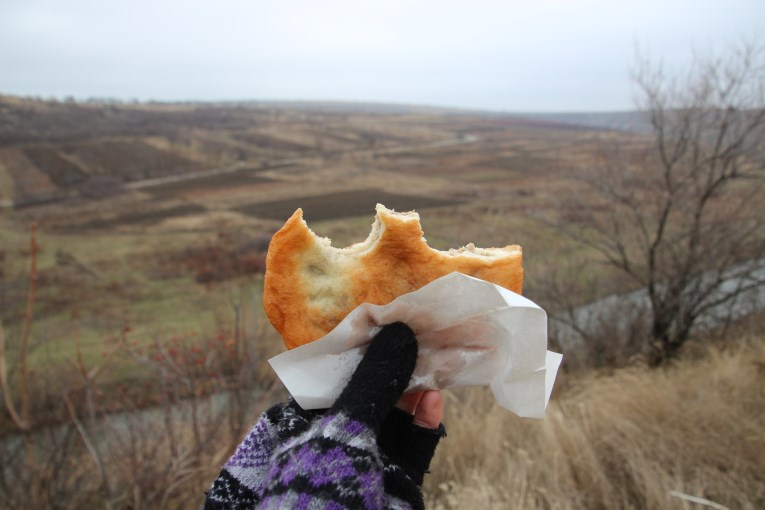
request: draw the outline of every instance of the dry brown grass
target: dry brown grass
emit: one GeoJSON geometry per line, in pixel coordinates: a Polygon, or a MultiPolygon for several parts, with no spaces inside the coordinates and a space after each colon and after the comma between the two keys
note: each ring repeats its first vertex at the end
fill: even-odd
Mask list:
{"type": "Polygon", "coordinates": [[[661,371],[638,368],[623,369],[612,374],[588,374],[561,381],[561,394],[553,397],[544,421],[522,420],[499,408],[484,389],[462,391],[448,396],[446,421],[449,436],[442,444],[433,463],[433,471],[425,485],[429,509],[461,508],[588,509],[643,508],[657,509],[702,508],[669,493],[673,491],[706,499],[732,509],[765,508],[765,392],[761,389],[765,367],[765,336],[749,337],[734,349],[711,348],[704,358],[681,361],[661,371]]]}

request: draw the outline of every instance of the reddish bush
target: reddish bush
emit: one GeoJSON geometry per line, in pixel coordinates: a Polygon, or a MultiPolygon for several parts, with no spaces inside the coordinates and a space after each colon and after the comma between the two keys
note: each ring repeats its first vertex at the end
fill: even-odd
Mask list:
{"type": "Polygon", "coordinates": [[[239,234],[235,235],[227,232],[220,232],[215,239],[205,243],[170,252],[163,252],[154,256],[159,266],[155,269],[154,276],[158,278],[178,278],[190,273],[198,283],[207,285],[250,274],[262,274],[265,270],[265,257],[271,237],[270,233],[261,233],[249,238],[239,234]]]}

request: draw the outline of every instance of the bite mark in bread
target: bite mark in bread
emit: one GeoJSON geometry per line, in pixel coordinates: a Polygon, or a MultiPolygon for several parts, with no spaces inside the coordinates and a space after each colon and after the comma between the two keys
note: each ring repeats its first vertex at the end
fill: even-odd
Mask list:
{"type": "Polygon", "coordinates": [[[456,271],[500,285],[517,293],[521,292],[523,276],[521,247],[514,244],[501,248],[476,248],[472,243],[462,248],[443,251],[430,248],[423,236],[419,215],[415,212],[397,213],[378,204],[372,231],[365,241],[343,248],[332,247],[330,239],[316,236],[303,220],[302,209],[298,209],[272,239],[268,250],[264,283],[264,307],[271,322],[281,335],[289,349],[311,342],[327,334],[351,311],[362,303],[384,305],[401,295],[415,290],[445,275],[456,271]]]}

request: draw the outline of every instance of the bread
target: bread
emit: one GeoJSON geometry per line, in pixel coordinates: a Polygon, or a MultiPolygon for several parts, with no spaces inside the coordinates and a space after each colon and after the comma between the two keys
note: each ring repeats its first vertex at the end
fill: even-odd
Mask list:
{"type": "Polygon", "coordinates": [[[386,304],[401,295],[415,290],[440,277],[456,271],[500,285],[517,293],[521,292],[523,275],[521,247],[516,245],[499,248],[481,249],[470,244],[463,248],[441,251],[430,248],[424,238],[417,212],[397,213],[378,204],[376,217],[369,237],[364,241],[342,249],[332,247],[330,239],[317,237],[308,227],[303,219],[302,210],[298,209],[272,238],[267,255],[264,285],[264,308],[271,322],[281,335],[289,349],[305,344],[322,337],[334,328],[349,312],[362,303],[386,304]]]}

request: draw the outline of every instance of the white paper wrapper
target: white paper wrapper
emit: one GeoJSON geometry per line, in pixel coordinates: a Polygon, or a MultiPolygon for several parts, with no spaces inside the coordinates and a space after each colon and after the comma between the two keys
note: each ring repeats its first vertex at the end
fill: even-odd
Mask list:
{"type": "Polygon", "coordinates": [[[269,362],[298,404],[305,409],[329,408],[346,384],[371,340],[384,324],[401,321],[413,329],[419,342],[419,359],[408,391],[465,386],[487,385],[491,387],[497,401],[503,407],[522,417],[543,418],[562,356],[547,350],[547,319],[545,311],[531,301],[497,285],[458,273],[452,273],[382,306],[363,304],[354,309],[338,326],[323,338],[274,357],[269,362]]]}

